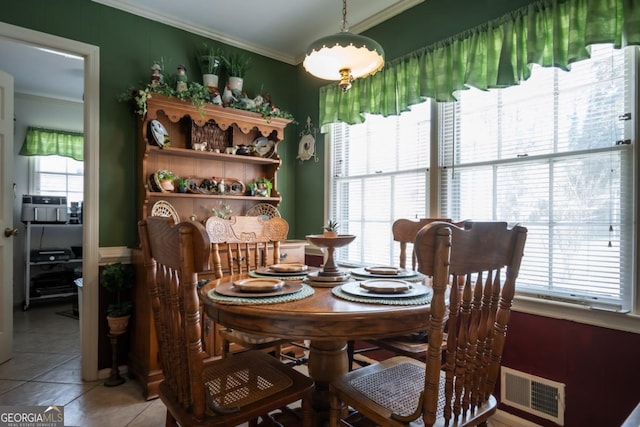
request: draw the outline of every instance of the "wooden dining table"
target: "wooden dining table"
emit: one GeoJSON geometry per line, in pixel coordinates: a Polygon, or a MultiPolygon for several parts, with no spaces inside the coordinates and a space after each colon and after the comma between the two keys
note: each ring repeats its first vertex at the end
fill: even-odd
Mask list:
{"type": "Polygon", "coordinates": [[[347,341],[388,337],[407,334],[428,329],[430,304],[412,305],[391,305],[357,302],[346,300],[332,294],[331,288],[315,287],[313,295],[303,299],[272,304],[236,304],[220,303],[208,297],[209,291],[222,284],[249,278],[248,273],[212,280],[201,288],[201,300],[208,316],[218,324],[241,331],[259,335],[280,337],[292,340],[310,340],[310,347],[308,361],[308,373],[315,380],[314,408],[321,411],[328,410],[328,385],[332,380],[348,371],[347,341]]]}

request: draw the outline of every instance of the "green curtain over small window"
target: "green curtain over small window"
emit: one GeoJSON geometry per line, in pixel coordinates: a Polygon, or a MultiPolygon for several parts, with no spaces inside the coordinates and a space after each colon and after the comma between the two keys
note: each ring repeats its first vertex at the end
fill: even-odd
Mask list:
{"type": "Polygon", "coordinates": [[[38,156],[57,155],[71,158],[78,161],[83,161],[83,153],[84,139],[82,133],[29,127],[23,144],[19,153],[20,155],[31,156],[38,156]]]}
{"type": "Polygon", "coordinates": [[[572,63],[589,57],[589,45],[601,43],[613,43],[616,48],[640,44],[640,2],[636,0],[546,0],[532,3],[500,18],[387,63],[381,71],[370,77],[355,80],[351,89],[343,93],[336,83],[320,88],[320,126],[338,122],[355,124],[364,122],[364,112],[386,116],[399,114],[410,106],[430,98],[440,101],[455,101],[454,92],[472,87],[484,90],[512,86],[529,78],[532,64],[569,70],[572,63]]]}

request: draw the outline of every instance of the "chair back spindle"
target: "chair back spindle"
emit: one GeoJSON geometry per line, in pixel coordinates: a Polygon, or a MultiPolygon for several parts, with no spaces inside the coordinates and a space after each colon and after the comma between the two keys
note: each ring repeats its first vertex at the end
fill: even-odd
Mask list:
{"type": "Polygon", "coordinates": [[[417,235],[415,248],[420,272],[433,277],[434,296],[432,302],[428,353],[425,378],[425,394],[423,404],[423,418],[426,425],[433,425],[437,417],[443,416],[446,421],[466,417],[487,401],[494,389],[499,370],[515,287],[526,238],[526,228],[518,226],[509,229],[506,223],[494,222],[468,222],[465,229],[446,223],[434,223],[423,228],[417,235]],[[447,323],[448,336],[444,358],[445,362],[442,387],[444,394],[443,405],[438,406],[438,394],[441,387],[441,363],[440,350],[446,305],[446,292],[449,288],[449,313],[447,323]],[[449,258],[446,267],[439,260],[447,256],[447,250],[439,252],[437,245],[450,244],[449,258]],[[450,243],[447,235],[450,230],[450,243]]]}

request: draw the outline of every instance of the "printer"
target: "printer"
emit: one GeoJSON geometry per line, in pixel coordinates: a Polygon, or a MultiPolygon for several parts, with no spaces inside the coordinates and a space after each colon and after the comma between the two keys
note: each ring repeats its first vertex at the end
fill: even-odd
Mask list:
{"type": "Polygon", "coordinates": [[[68,217],[67,196],[26,195],[22,196],[22,211],[21,218],[22,222],[41,223],[67,223],[68,217]]]}

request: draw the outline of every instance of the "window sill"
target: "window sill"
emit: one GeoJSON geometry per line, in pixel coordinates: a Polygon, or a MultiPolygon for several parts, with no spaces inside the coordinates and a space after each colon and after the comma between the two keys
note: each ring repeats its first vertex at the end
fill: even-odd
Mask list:
{"type": "Polygon", "coordinates": [[[523,296],[516,296],[513,301],[512,310],[524,313],[565,320],[573,321],[585,324],[636,333],[640,333],[640,316],[632,313],[624,313],[612,312],[594,309],[584,306],[554,301],[544,300],[523,296]]]}

